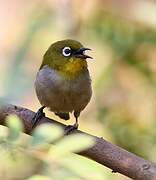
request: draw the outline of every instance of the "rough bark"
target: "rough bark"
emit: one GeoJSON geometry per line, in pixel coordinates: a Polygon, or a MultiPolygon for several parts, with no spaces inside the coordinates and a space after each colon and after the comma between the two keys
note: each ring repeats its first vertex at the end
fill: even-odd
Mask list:
{"type": "MultiPolygon", "coordinates": [[[[79,153],[81,155],[89,158],[109,168],[114,172],[118,172],[133,179],[140,180],[156,180],[156,164],[147,160],[144,159],[136,155],[108,142],[101,137],[100,138],[92,135],[89,135],[95,138],[96,142],[96,144],[92,147],[84,151],[79,153]]],[[[30,134],[31,134],[32,130],[32,125],[31,121],[35,113],[28,109],[11,105],[6,105],[2,107],[0,107],[0,123],[1,125],[5,125],[5,120],[6,116],[13,113],[20,117],[20,118],[23,122],[25,130],[25,133],[30,134]]],[[[38,125],[44,123],[53,123],[57,124],[61,126],[65,129],[66,126],[54,120],[45,117],[41,119],[38,125]]],[[[72,133],[85,133],[78,130],[76,130],[72,133]]]]}

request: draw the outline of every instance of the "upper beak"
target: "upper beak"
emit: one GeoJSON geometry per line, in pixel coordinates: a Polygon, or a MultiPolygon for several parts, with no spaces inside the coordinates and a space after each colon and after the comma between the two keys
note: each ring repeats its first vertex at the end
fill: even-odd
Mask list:
{"type": "Polygon", "coordinates": [[[89,48],[85,48],[83,47],[77,50],[77,51],[73,53],[73,57],[74,56],[78,58],[87,59],[87,58],[94,59],[90,56],[85,54],[86,49],[87,50],[92,50],[89,48]]]}

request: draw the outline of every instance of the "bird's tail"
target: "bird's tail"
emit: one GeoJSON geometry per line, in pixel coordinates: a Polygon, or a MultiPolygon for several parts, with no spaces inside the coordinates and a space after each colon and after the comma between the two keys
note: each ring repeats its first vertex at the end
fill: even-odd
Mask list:
{"type": "Polygon", "coordinates": [[[70,116],[69,117],[69,113],[65,113],[61,112],[57,113],[56,111],[55,115],[59,116],[60,118],[65,120],[69,120],[70,116]]]}

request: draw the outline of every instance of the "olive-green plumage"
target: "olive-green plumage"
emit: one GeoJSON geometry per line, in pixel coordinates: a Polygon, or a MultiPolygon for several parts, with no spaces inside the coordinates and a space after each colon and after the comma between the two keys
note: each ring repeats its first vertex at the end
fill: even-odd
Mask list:
{"type": "Polygon", "coordinates": [[[35,84],[36,92],[39,100],[42,105],[48,108],[61,118],[65,119],[65,120],[69,119],[69,113],[74,111],[74,115],[76,119],[75,127],[77,127],[77,119],[81,112],[86,106],[90,100],[92,92],[91,87],[91,82],[86,59],[91,57],[85,54],[85,50],[91,50],[88,48],[84,48],[82,44],[77,41],[68,39],[67,40],[59,41],[52,44],[46,52],[43,58],[43,60],[38,73],[37,74],[35,84]]]}
{"type": "Polygon", "coordinates": [[[62,40],[64,41],[59,41],[52,44],[46,52],[43,58],[42,64],[40,68],[40,69],[45,65],[49,65],[49,67],[53,68],[57,70],[58,70],[62,67],[67,63],[69,58],[64,56],[61,51],[65,47],[72,47],[73,50],[76,50],[82,47],[83,47],[82,44],[74,40],[62,40]]]}

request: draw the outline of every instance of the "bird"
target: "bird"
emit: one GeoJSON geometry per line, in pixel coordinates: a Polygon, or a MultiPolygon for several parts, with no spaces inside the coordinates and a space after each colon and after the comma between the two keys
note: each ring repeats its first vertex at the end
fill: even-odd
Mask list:
{"type": "Polygon", "coordinates": [[[81,113],[85,108],[90,101],[92,94],[91,78],[89,72],[87,63],[87,59],[93,59],[92,57],[86,54],[86,51],[92,49],[84,47],[80,42],[70,39],[64,39],[66,40],[61,40],[53,43],[48,49],[44,55],[43,60],[39,69],[36,76],[35,83],[35,88],[37,96],[39,101],[42,106],[37,112],[33,118],[32,126],[35,127],[43,116],[45,116],[43,111],[45,107],[46,107],[56,115],[65,120],[70,120],[70,113],[73,113],[75,118],[75,124],[67,126],[67,130],[71,131],[78,128],[78,119],[81,113]]]}

